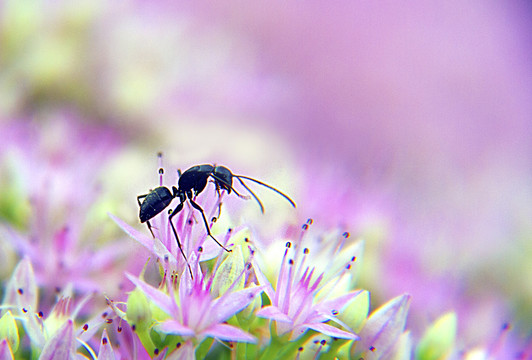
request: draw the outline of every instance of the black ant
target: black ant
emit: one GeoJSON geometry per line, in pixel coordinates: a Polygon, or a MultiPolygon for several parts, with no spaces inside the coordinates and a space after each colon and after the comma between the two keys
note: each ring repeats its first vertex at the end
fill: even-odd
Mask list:
{"type": "MultiPolygon", "coordinates": [[[[295,208],[296,204],[286,195],[277,189],[258,180],[246,176],[233,174],[227,167],[207,164],[193,166],[182,173],[178,170],[179,176],[178,183],[178,187],[172,186],[171,190],[165,186],[160,186],[152,190],[147,194],[138,196],[137,200],[140,207],[140,211],[139,216],[141,223],[146,222],[149,229],[154,237],[149,220],[153,218],[167,207],[171,203],[174,198],[179,198],[180,202],[171,212],[169,216],[169,221],[179,248],[186,261],[187,259],[182,247],[176,230],[171,219],[182,210],[185,202],[188,199],[193,208],[200,211],[208,234],[215,242],[227,252],[231,251],[224,247],[211,233],[204,211],[201,206],[194,201],[194,198],[204,190],[209,179],[212,178],[219,196],[220,196],[220,190],[226,190],[229,195],[232,191],[241,198],[249,198],[240,194],[233,188],[233,178],[236,178],[258,203],[262,213],[264,213],[264,208],[261,201],[253,192],[242,180],[243,179],[251,181],[266,187],[274,191],[283,197],[295,208]],[[144,198],[144,202],[139,201],[144,198]]],[[[192,275],[191,269],[189,264],[189,269],[192,275]]],[[[159,157],[163,156],[159,153],[159,157]]]]}

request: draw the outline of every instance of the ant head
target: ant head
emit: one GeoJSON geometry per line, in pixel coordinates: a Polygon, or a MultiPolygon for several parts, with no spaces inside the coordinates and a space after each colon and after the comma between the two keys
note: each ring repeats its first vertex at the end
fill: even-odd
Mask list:
{"type": "Polygon", "coordinates": [[[233,175],[229,169],[223,166],[217,166],[214,168],[213,175],[215,176],[218,185],[229,193],[231,193],[232,185],[232,181],[233,175]]]}

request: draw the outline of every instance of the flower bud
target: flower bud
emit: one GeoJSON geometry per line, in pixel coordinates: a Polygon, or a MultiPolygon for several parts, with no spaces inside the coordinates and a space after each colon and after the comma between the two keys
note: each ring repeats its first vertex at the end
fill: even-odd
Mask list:
{"type": "Polygon", "coordinates": [[[445,358],[449,355],[453,348],[457,329],[457,317],[454,312],[450,312],[443,315],[434,322],[426,331],[419,343],[416,349],[416,359],[433,360],[445,358]]]}
{"type": "Polygon", "coordinates": [[[339,315],[340,320],[350,327],[353,331],[358,332],[361,330],[368,315],[369,311],[369,291],[364,290],[353,299],[345,308],[339,315]]]}
{"type": "Polygon", "coordinates": [[[386,358],[393,349],[394,345],[398,338],[404,331],[410,300],[410,295],[404,294],[389,301],[377,309],[370,315],[361,331],[359,333],[361,340],[353,345],[351,351],[354,358],[364,357],[367,358],[386,358]]]}
{"type": "Polygon", "coordinates": [[[13,352],[17,351],[19,344],[19,337],[17,325],[13,316],[9,310],[0,318],[0,340],[6,339],[10,346],[13,352]]]}
{"type": "Polygon", "coordinates": [[[150,304],[145,294],[141,290],[137,288],[129,294],[127,302],[127,309],[126,314],[129,324],[135,325],[136,329],[140,330],[144,330],[151,326],[152,322],[152,312],[150,308],[150,304]]]}
{"type": "Polygon", "coordinates": [[[238,283],[234,285],[233,291],[237,291],[244,288],[245,281],[245,277],[241,275],[244,268],[244,259],[241,246],[236,246],[233,250],[224,260],[220,265],[216,272],[213,282],[211,294],[215,298],[220,296],[229,289],[229,288],[236,280],[238,283]]]}

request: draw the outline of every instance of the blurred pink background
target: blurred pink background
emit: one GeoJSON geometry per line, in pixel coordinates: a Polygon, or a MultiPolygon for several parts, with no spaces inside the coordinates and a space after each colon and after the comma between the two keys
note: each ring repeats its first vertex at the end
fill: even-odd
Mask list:
{"type": "Polygon", "coordinates": [[[186,167],[197,162],[222,162],[257,177],[278,180],[298,201],[298,222],[310,217],[326,226],[342,225],[367,241],[361,286],[371,291],[374,306],[404,292],[412,294],[409,326],[417,334],[445,311],[456,309],[463,338],[470,346],[493,340],[505,322],[512,323],[522,336],[532,331],[532,185],[532,51],[531,6],[525,1],[415,2],[300,2],[232,1],[215,4],[157,2],[89,3],[74,8],[67,3],[41,4],[38,12],[9,1],[3,4],[0,51],[0,116],[4,123],[27,118],[47,118],[65,107],[119,134],[127,146],[107,177],[117,176],[114,195],[132,196],[156,181],[154,153],[164,150],[170,165],[186,167]]]}

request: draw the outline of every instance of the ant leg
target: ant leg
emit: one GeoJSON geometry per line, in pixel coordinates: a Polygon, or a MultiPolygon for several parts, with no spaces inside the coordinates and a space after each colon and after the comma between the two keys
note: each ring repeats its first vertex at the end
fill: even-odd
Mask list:
{"type": "Polygon", "coordinates": [[[149,221],[146,221],[147,225],[148,228],[153,237],[154,239],[155,237],[155,236],[152,230],[152,227],[149,221]]]}
{"type": "MultiPolygon", "coordinates": [[[[144,194],[146,195],[141,195],[137,196],[137,200],[139,207],[141,206],[141,202],[140,200],[147,197],[150,194],[144,194]]],[[[147,226],[149,230],[152,235],[153,238],[155,238],[155,236],[153,232],[152,227],[149,221],[146,221],[147,225],[147,226]]]]}
{"type": "Polygon", "coordinates": [[[218,208],[218,213],[216,217],[216,219],[219,219],[221,215],[221,211],[222,203],[223,202],[219,201],[218,208]]]}
{"type": "Polygon", "coordinates": [[[168,220],[169,221],[171,226],[178,245],[179,249],[187,264],[190,274],[193,280],[193,276],[191,268],[186,256],[184,252],[178,236],[176,230],[172,221],[172,218],[183,209],[183,202],[181,202],[172,212],[169,217],[168,220]]]}
{"type": "Polygon", "coordinates": [[[221,199],[222,193],[221,195],[220,187],[217,182],[215,182],[216,186],[216,191],[218,195],[218,213],[216,217],[216,219],[220,219],[219,218],[221,214],[221,210],[222,204],[221,199]]]}
{"type": "Polygon", "coordinates": [[[192,206],[196,209],[201,212],[208,235],[221,247],[222,247],[225,251],[230,252],[233,250],[229,250],[222,245],[211,233],[208,224],[204,211],[200,206],[191,199],[189,199],[190,202],[192,206]]]}
{"type": "Polygon", "coordinates": [[[137,201],[140,208],[141,205],[141,201],[139,200],[145,198],[150,194],[143,194],[145,195],[141,195],[137,196],[137,201]]]}

